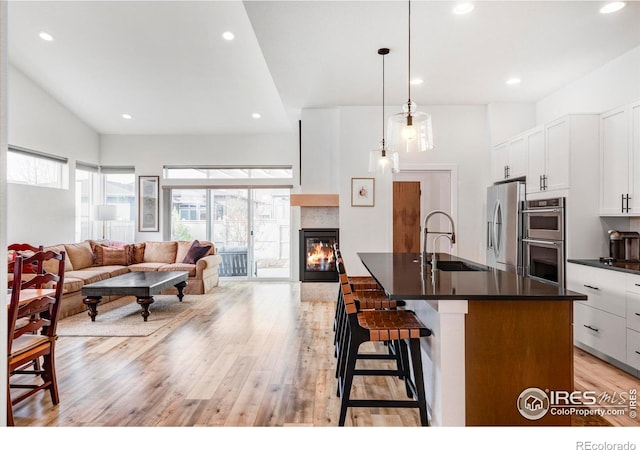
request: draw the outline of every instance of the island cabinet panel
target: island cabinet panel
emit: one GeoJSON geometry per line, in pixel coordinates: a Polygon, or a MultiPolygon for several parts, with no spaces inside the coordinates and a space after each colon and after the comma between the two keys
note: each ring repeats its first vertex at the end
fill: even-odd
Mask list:
{"type": "Polygon", "coordinates": [[[521,415],[517,408],[518,397],[527,388],[537,388],[543,390],[573,390],[573,357],[572,302],[553,300],[498,300],[494,301],[469,301],[468,313],[465,319],[465,356],[466,426],[481,426],[570,425],[570,416],[548,414],[537,420],[530,420],[521,415]]]}

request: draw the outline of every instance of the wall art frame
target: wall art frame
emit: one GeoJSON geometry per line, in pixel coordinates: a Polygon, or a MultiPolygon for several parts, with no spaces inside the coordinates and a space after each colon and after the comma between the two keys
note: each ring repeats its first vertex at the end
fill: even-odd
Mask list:
{"type": "Polygon", "coordinates": [[[375,178],[351,178],[351,207],[371,207],[375,206],[375,178]]]}
{"type": "Polygon", "coordinates": [[[138,232],[159,232],[159,176],[139,176],[138,179],[138,232]]]}

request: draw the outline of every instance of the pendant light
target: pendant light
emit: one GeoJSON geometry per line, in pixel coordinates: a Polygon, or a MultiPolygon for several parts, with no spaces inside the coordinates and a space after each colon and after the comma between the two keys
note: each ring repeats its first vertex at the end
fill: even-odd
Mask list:
{"type": "Polygon", "coordinates": [[[426,113],[417,111],[417,105],[411,99],[411,1],[409,1],[408,8],[409,13],[408,28],[408,99],[407,103],[403,105],[403,112],[393,115],[389,120],[389,146],[390,150],[397,151],[403,150],[409,152],[424,151],[433,149],[433,140],[431,120],[431,116],[426,113]]]}
{"type": "Polygon", "coordinates": [[[380,48],[377,53],[382,56],[382,132],[381,149],[370,151],[369,162],[369,172],[372,173],[384,174],[388,172],[396,173],[399,169],[398,153],[390,151],[386,148],[385,135],[385,113],[384,109],[385,105],[385,94],[384,87],[385,75],[384,56],[389,53],[389,48],[380,48]]]}

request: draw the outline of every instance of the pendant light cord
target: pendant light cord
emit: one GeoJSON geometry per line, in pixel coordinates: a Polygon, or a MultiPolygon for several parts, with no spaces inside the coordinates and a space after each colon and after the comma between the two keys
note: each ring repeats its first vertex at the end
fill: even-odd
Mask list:
{"type": "Polygon", "coordinates": [[[411,83],[411,1],[409,0],[408,3],[408,100],[409,114],[410,116],[411,96],[411,87],[410,89],[411,83]]]}
{"type": "Polygon", "coordinates": [[[385,53],[382,56],[382,154],[384,157],[385,149],[385,129],[384,131],[385,125],[385,53]]]}

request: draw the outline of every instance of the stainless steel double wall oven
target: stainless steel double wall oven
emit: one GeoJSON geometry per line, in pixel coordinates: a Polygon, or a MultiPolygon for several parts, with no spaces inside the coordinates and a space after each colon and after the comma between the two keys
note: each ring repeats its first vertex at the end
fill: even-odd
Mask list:
{"type": "Polygon", "coordinates": [[[529,200],[525,202],[525,207],[523,211],[524,233],[523,241],[524,265],[525,276],[564,287],[565,283],[565,197],[559,197],[540,200],[529,200]]]}

